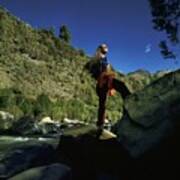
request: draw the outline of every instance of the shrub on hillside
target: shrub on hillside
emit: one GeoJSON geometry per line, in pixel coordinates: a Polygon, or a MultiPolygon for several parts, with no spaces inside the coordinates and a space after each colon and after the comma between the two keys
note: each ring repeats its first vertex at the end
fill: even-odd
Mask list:
{"type": "Polygon", "coordinates": [[[38,96],[36,101],[34,105],[34,111],[33,109],[34,115],[35,116],[43,116],[41,115],[46,116],[50,116],[51,112],[52,103],[49,98],[46,94],[42,94],[38,96]]]}

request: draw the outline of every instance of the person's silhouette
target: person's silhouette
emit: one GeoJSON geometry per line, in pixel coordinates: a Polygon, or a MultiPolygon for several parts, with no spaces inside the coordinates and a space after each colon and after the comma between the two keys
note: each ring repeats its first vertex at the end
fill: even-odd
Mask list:
{"type": "Polygon", "coordinates": [[[107,59],[108,47],[106,44],[102,44],[97,48],[95,56],[92,59],[92,60],[87,63],[85,67],[86,67],[92,76],[93,77],[97,80],[96,89],[97,94],[99,98],[98,118],[97,122],[96,124],[100,135],[103,129],[105,118],[105,112],[106,100],[108,95],[114,95],[115,90],[119,92],[123,98],[123,99],[130,94],[130,92],[123,82],[116,79],[115,78],[115,74],[111,69],[111,65],[109,64],[107,59]]]}

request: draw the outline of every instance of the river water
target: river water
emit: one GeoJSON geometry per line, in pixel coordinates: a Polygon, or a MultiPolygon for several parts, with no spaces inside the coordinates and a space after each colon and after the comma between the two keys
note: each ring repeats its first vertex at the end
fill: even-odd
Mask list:
{"type": "Polygon", "coordinates": [[[44,143],[48,144],[52,144],[54,146],[58,145],[59,139],[58,137],[40,137],[29,137],[13,136],[0,136],[0,161],[3,158],[6,153],[12,150],[17,149],[21,147],[23,147],[27,145],[31,145],[44,144],[44,143]]]}

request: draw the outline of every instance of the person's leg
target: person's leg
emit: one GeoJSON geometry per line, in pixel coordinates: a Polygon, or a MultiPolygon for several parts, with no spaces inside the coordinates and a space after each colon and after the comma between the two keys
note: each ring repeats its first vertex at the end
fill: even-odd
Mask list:
{"type": "Polygon", "coordinates": [[[98,115],[97,127],[103,127],[103,126],[105,119],[105,112],[106,104],[107,94],[108,90],[107,87],[101,87],[103,88],[99,88],[97,89],[99,98],[99,102],[98,115]]]}
{"type": "Polygon", "coordinates": [[[125,99],[128,95],[132,94],[131,93],[127,87],[124,82],[121,81],[114,78],[112,84],[113,82],[113,88],[120,93],[123,99],[125,99]]]}
{"type": "Polygon", "coordinates": [[[98,139],[101,135],[103,131],[103,127],[105,119],[105,108],[106,104],[107,92],[107,87],[106,89],[102,88],[98,88],[99,105],[98,110],[98,119],[96,123],[97,127],[97,132],[96,136],[98,139]]]}

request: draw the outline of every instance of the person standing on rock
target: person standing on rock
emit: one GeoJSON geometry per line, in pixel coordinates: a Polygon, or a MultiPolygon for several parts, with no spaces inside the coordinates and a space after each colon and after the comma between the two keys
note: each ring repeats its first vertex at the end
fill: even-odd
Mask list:
{"type": "Polygon", "coordinates": [[[92,76],[92,77],[96,79],[97,83],[96,84],[96,92],[99,98],[98,117],[98,119],[96,123],[98,130],[99,134],[101,134],[102,133],[105,120],[105,107],[108,94],[109,96],[113,96],[114,95],[116,91],[120,92],[123,98],[124,98],[131,93],[129,91],[128,89],[123,82],[119,81],[120,80],[115,79],[115,72],[113,72],[110,64],[107,59],[107,54],[109,50],[107,44],[103,43],[104,44],[99,45],[96,50],[95,56],[87,63],[85,67],[89,72],[92,76]]]}

